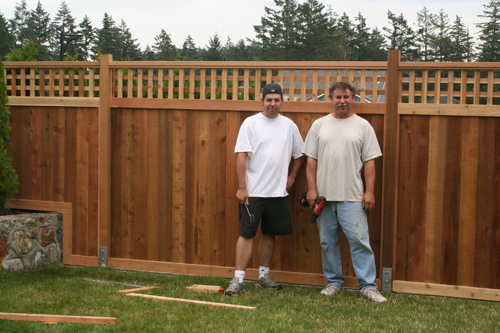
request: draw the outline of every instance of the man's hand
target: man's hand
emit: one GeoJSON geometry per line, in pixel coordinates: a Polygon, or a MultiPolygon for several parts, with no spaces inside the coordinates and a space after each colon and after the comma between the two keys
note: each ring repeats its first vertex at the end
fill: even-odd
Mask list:
{"type": "Polygon", "coordinates": [[[311,207],[312,207],[314,203],[319,196],[317,189],[313,188],[315,189],[309,189],[307,193],[307,201],[311,207]]]}
{"type": "Polygon", "coordinates": [[[238,189],[236,195],[236,196],[240,203],[243,203],[245,200],[248,206],[249,202],[249,197],[247,189],[246,188],[244,189],[238,189]]]}
{"type": "Polygon", "coordinates": [[[366,191],[362,199],[362,205],[365,210],[368,210],[374,207],[375,205],[375,196],[373,192],[366,191]]]}
{"type": "Polygon", "coordinates": [[[288,190],[295,182],[296,177],[305,158],[306,157],[302,156],[296,159],[292,159],[291,163],[292,163],[291,171],[287,179],[286,189],[288,190]]]}

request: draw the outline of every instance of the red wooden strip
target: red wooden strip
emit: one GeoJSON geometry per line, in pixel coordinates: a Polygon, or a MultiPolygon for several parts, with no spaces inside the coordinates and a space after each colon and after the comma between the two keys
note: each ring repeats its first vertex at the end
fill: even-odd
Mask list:
{"type": "Polygon", "coordinates": [[[82,109],[89,114],[88,161],[88,236],[87,255],[92,256],[98,256],[99,222],[99,212],[98,210],[99,204],[99,136],[98,113],[96,108],[92,108],[88,109],[82,109]]]}
{"type": "Polygon", "coordinates": [[[76,250],[75,254],[80,255],[87,255],[88,227],[88,210],[89,204],[88,197],[89,171],[88,161],[89,149],[88,145],[89,135],[89,113],[82,109],[76,109],[76,115],[77,126],[76,130],[76,203],[74,206],[74,213],[76,220],[76,228],[73,230],[75,234],[76,238],[75,242],[76,250]]]}
{"type": "Polygon", "coordinates": [[[113,218],[110,230],[110,249],[108,249],[108,257],[122,257],[122,235],[121,231],[123,224],[123,193],[122,186],[125,185],[122,180],[123,174],[124,159],[122,147],[124,141],[123,114],[123,110],[116,110],[112,113],[111,130],[111,195],[110,210],[113,218]]]}
{"type": "Polygon", "coordinates": [[[409,281],[424,281],[425,273],[425,255],[427,219],[426,213],[427,195],[428,158],[429,142],[429,117],[414,117],[413,138],[412,146],[411,175],[411,189],[412,193],[411,206],[411,213],[409,217],[410,225],[410,231],[408,248],[409,260],[410,264],[408,274],[409,281]]]}
{"type": "Polygon", "coordinates": [[[131,160],[131,171],[130,175],[132,183],[132,190],[130,194],[131,206],[130,226],[131,258],[147,260],[147,183],[148,173],[147,166],[148,162],[147,155],[147,143],[146,124],[147,110],[138,109],[140,110],[130,110],[130,114],[132,122],[131,131],[130,156],[131,160]]]}
{"type": "Polygon", "coordinates": [[[408,247],[411,224],[410,216],[413,214],[411,202],[412,195],[411,170],[412,153],[411,148],[413,137],[412,137],[414,117],[406,116],[401,116],[400,125],[400,146],[399,169],[398,223],[397,228],[395,255],[396,265],[396,270],[393,276],[396,280],[409,280],[409,251],[408,247]]]}
{"type": "Polygon", "coordinates": [[[461,158],[460,154],[461,150],[462,124],[463,118],[447,117],[448,123],[448,132],[446,138],[446,163],[445,168],[446,172],[444,180],[445,186],[443,212],[443,253],[446,264],[442,269],[442,283],[449,284],[457,284],[458,248],[459,244],[458,240],[460,200],[460,169],[456,166],[460,165],[461,158]]]}

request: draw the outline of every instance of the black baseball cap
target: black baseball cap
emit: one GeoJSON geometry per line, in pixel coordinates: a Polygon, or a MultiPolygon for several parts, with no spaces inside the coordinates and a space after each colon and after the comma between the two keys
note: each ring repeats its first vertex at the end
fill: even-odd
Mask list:
{"type": "Polygon", "coordinates": [[[282,89],[280,85],[276,83],[271,83],[269,84],[268,84],[264,87],[262,95],[263,99],[267,94],[273,93],[280,94],[282,97],[283,95],[282,89]]]}

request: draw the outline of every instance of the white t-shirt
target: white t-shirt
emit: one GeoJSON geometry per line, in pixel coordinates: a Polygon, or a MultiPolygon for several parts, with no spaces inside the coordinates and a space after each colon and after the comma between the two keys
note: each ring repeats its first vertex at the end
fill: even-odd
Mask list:
{"type": "Polygon", "coordinates": [[[235,149],[235,154],[242,152],[248,153],[246,175],[246,183],[248,192],[250,197],[284,197],[288,195],[286,188],[289,165],[292,157],[296,159],[302,156],[303,141],[298,128],[294,122],[290,119],[281,115],[275,118],[266,117],[261,112],[245,119],[239,131],[235,149]]]}
{"type": "Polygon", "coordinates": [[[355,114],[347,119],[338,119],[330,114],[316,120],[307,134],[303,151],[305,155],[317,160],[317,188],[320,196],[326,197],[327,201],[361,201],[364,193],[361,171],[363,167],[363,163],[382,155],[374,130],[369,122],[355,114]]]}

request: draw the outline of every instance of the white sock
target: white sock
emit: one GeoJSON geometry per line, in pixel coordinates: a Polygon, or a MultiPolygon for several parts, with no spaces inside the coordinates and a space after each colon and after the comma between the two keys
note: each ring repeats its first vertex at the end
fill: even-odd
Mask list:
{"type": "Polygon", "coordinates": [[[235,278],[236,276],[239,280],[239,283],[243,283],[244,282],[245,272],[244,270],[235,270],[235,278]]]}
{"type": "Polygon", "coordinates": [[[269,273],[270,269],[269,267],[260,266],[259,269],[259,278],[263,277],[266,273],[269,273]]]}

